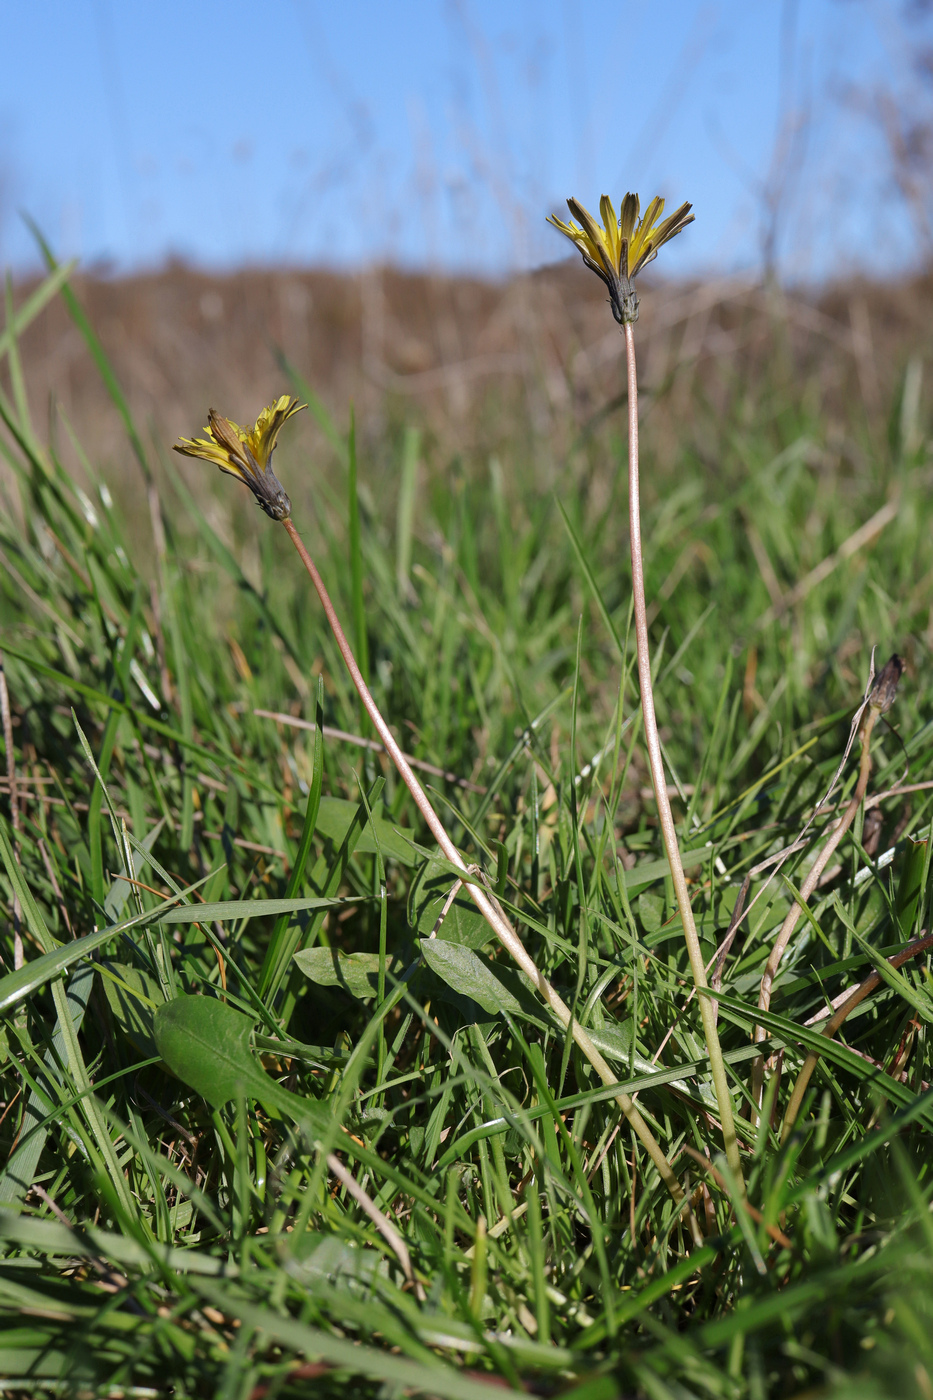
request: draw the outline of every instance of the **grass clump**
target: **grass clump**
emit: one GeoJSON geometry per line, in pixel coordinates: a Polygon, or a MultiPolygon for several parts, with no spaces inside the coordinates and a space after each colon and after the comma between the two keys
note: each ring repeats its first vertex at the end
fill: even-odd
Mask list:
{"type": "MultiPolygon", "coordinates": [[[[922,681],[929,654],[929,466],[922,433],[865,436],[863,474],[838,471],[820,419],[780,369],[773,384],[735,382],[726,415],[695,394],[671,476],[652,478],[654,399],[643,429],[644,565],[654,696],[675,829],[703,964],[712,969],[747,875],[749,912],[723,965],[717,1024],[741,1175],[725,1159],[721,1112],[642,743],[624,501],[627,460],[610,421],[578,449],[602,507],[487,464],[452,491],[443,461],[421,461],[415,423],[395,444],[401,495],[389,501],[332,423],[332,460],[314,465],[314,510],[294,506],[374,700],[417,772],[471,879],[435,844],[423,810],[392,766],[281,532],[258,530],[256,567],[244,571],[224,507],[189,486],[135,425],[89,323],[70,305],[124,415],[140,473],[134,482],[74,481],[33,425],[14,333],[4,337],[3,451],[12,483],[0,532],[7,780],[0,825],[4,1087],[0,1189],[0,1374],[10,1394],[489,1396],[492,1380],[521,1392],[591,1396],[929,1395],[933,1368],[929,952],[892,963],[928,926],[933,738],[922,681]],[[853,759],[808,835],[765,890],[775,855],[798,840],[837,771],[876,643],[907,661],[894,706],[873,728],[868,791],[789,938],[765,1009],[758,994],[770,953],[820,848],[862,780],[853,759]],[[469,890],[494,903],[572,1016],[570,1033],[493,937],[469,890]],[[685,1188],[695,1230],[616,1103],[626,1096],[685,1188]],[[875,977],[832,1038],[822,1010],[875,977]],[[809,1055],[812,1077],[784,1142],[783,1115],[809,1055]],[[580,1027],[616,1078],[604,1084],[571,1028],[580,1027]],[[759,1055],[775,1066],[758,1097],[751,1076],[759,1055]]],[[[293,502],[308,496],[286,439],[279,451],[293,502]]]]}

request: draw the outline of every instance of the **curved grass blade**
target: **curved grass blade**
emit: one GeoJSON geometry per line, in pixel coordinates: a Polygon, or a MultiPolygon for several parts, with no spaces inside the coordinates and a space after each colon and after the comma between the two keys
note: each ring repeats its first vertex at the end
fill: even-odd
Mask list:
{"type": "MultiPolygon", "coordinates": [[[[323,677],[318,677],[312,775],[299,847],[291,872],[287,888],[287,898],[293,898],[302,884],[320,809],[324,766],[323,741],[323,677]]],[[[259,980],[259,996],[264,998],[270,986],[278,982],[291,951],[286,948],[286,935],[289,923],[288,914],[283,914],[277,921],[261,968],[259,980]]]]}

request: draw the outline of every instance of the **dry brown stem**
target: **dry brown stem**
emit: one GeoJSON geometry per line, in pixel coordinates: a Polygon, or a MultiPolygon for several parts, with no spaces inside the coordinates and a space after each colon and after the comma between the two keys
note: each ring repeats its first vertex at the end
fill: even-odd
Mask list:
{"type": "MultiPolygon", "coordinates": [[[[829,1020],[822,1034],[828,1038],[832,1038],[852,1011],[881,984],[882,976],[878,971],[874,971],[856,988],[848,995],[829,1020]]],[[[786,1111],[782,1128],[782,1142],[786,1140],[797,1118],[804,1095],[819,1058],[819,1051],[810,1051],[799,1074],[786,1111]]],[[[933,935],[923,933],[905,948],[887,960],[890,967],[896,969],[918,954],[933,946],[933,935]]]]}
{"type": "MultiPolygon", "coordinates": [[[[903,662],[894,654],[874,681],[860,711],[860,726],[861,754],[858,779],[854,793],[843,814],[815,859],[800,888],[798,897],[789,911],[771,950],[760,985],[759,1010],[769,1011],[774,980],[784,953],[810,896],[817,887],[824,870],[851,825],[864,799],[871,770],[870,742],[873,729],[880,715],[889,709],[895,698],[897,685],[903,670],[903,662]]],[[[751,1081],[753,1101],[760,1106],[767,1066],[762,1055],[753,1062],[751,1081]]],[[[763,1026],[755,1025],[754,1040],[761,1043],[768,1033],[763,1026]]]]}

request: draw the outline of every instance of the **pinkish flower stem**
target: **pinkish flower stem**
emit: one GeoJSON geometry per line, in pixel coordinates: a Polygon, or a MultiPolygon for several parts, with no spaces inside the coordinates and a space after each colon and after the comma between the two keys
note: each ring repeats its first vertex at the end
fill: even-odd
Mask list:
{"type": "Polygon", "coordinates": [[[637,657],[643,720],[651,774],[661,829],[679,910],[681,914],[690,965],[697,993],[723,1135],[726,1158],[736,1181],[744,1192],[744,1182],[734,1122],[733,1106],[719,1040],[713,1002],[705,992],[708,986],[705,968],[683,868],[675,825],[668,796],[654,704],[644,580],[644,569],[640,522],[638,399],[636,363],[633,326],[630,322],[624,326],[627,361],[629,447],[629,496],[632,576],[637,657]]]}
{"type": "MultiPolygon", "coordinates": [[[[449,836],[377,706],[362,675],[323,581],[292,520],[288,517],[283,523],[314,585],[348,671],[366,710],[425,822],[448,861],[463,872],[463,883],[478,909],[517,964],[535,984],[543,1000],[552,1010],[565,1029],[569,1028],[575,1042],[605,1085],[618,1083],[615,1075],[584,1029],[535,964],[498,904],[468,870],[466,863],[449,836]]],[[[701,1238],[698,1225],[681,1186],[662,1149],[629,1095],[619,1092],[614,1098],[657,1169],[668,1190],[687,1220],[695,1241],[701,1238]]]]}

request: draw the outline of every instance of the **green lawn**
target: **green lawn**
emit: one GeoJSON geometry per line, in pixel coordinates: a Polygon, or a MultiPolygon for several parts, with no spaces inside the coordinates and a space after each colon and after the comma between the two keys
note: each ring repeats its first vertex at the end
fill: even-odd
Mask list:
{"type": "MultiPolygon", "coordinates": [[[[310,585],[283,532],[211,468],[182,473],[164,440],[131,421],[111,367],[73,304],[124,418],[138,467],[132,480],[70,479],[53,446],[68,428],[31,419],[14,334],[4,333],[0,444],[12,493],[0,508],[0,639],[9,704],[0,828],[2,1122],[0,1126],[0,1390],[11,1395],[488,1397],[506,1388],[596,1400],[624,1397],[933,1396],[933,1120],[930,953],[888,964],[929,922],[933,789],[899,792],[858,813],[785,952],[765,1028],[781,1071],[768,1079],[760,1124],[751,1106],[752,1036],[763,964],[827,828],[856,785],[858,746],[807,837],[743,922],[725,965],[719,1025],[738,1121],[750,1209],[726,1171],[703,1038],[643,753],[631,624],[624,421],[607,414],[555,465],[532,440],[497,459],[450,460],[411,423],[390,415],[378,471],[314,401],[332,447],[309,464],[285,431],[275,464],[383,712],[413,758],[464,858],[481,866],[531,953],[628,1089],[687,1189],[704,1239],[697,1244],[607,1091],[460,891],[430,940],[455,881],[386,757],[345,737],[373,738],[310,585]],[[809,1019],[881,965],[880,982],[829,1041],[809,1019]],[[809,1047],[824,1048],[793,1132],[781,1143],[782,1117],[809,1047]]],[[[798,837],[835,776],[870,669],[897,650],[907,664],[895,705],[873,736],[869,795],[933,779],[928,693],[933,555],[930,464],[913,394],[888,405],[877,423],[854,403],[844,436],[777,351],[770,369],[664,389],[650,400],[643,431],[644,529],[659,721],[704,954],[712,959],[747,873],[798,837]]],[[[256,406],[220,405],[239,420],[256,406]]]]}

